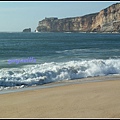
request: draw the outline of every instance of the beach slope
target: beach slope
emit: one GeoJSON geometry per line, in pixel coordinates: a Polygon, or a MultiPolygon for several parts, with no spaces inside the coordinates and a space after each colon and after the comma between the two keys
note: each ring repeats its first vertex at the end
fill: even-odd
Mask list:
{"type": "Polygon", "coordinates": [[[41,89],[32,90],[20,92],[11,93],[7,94],[1,94],[0,97],[0,118],[120,118],[120,80],[111,80],[109,81],[105,81],[80,84],[73,84],[64,86],[60,86],[51,88],[41,89]]]}

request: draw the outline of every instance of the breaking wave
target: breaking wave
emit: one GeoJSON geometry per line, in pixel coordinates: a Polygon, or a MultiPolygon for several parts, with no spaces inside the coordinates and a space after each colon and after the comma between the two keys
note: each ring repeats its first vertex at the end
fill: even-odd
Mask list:
{"type": "Polygon", "coordinates": [[[2,90],[3,88],[10,87],[18,86],[18,88],[20,88],[26,86],[38,85],[47,83],[52,82],[66,80],[71,80],[81,78],[91,77],[98,76],[104,76],[112,74],[120,74],[120,59],[110,59],[106,60],[100,59],[95,59],[93,60],[89,60],[73,61],[57,63],[58,62],[53,62],[41,64],[31,65],[27,65],[21,68],[6,68],[0,69],[0,89],[2,90]]]}

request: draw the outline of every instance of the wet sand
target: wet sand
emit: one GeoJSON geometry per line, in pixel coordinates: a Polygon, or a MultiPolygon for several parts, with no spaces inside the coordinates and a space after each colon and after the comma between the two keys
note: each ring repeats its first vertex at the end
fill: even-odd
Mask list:
{"type": "MultiPolygon", "coordinates": [[[[62,86],[58,86],[49,88],[41,89],[37,89],[29,90],[18,92],[3,94],[0,95],[0,118],[120,118],[120,77],[113,77],[115,78],[110,77],[108,78],[113,78],[105,82],[106,77],[102,77],[102,81],[95,82],[91,82],[80,84],[69,84],[62,86]]],[[[89,78],[95,80],[100,79],[101,78],[97,77],[95,78],[89,78]]]]}

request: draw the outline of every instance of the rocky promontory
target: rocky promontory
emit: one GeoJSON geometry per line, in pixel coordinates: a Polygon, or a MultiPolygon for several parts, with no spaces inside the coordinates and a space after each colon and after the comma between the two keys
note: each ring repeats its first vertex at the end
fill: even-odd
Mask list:
{"type": "Polygon", "coordinates": [[[105,9],[104,9],[97,13],[85,15],[84,16],[76,17],[69,18],[59,19],[55,17],[50,18],[46,18],[41,21],[39,21],[38,27],[36,29],[37,32],[120,32],[120,3],[117,3],[110,6],[105,9]]]}

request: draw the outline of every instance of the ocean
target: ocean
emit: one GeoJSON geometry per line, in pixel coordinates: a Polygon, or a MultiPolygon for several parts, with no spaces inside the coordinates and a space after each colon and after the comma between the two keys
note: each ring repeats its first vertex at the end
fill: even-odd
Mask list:
{"type": "Polygon", "coordinates": [[[42,85],[48,83],[59,81],[73,80],[78,79],[97,76],[118,75],[120,74],[120,34],[118,33],[61,33],[56,33],[52,32],[48,33],[22,33],[24,32],[2,33],[1,31],[0,36],[0,90],[12,88],[20,88],[32,86],[42,85]],[[24,61],[17,63],[14,61],[21,60],[30,59],[34,59],[34,62],[26,61],[25,63],[24,61]],[[14,62],[9,63],[10,60],[14,62]]]}

